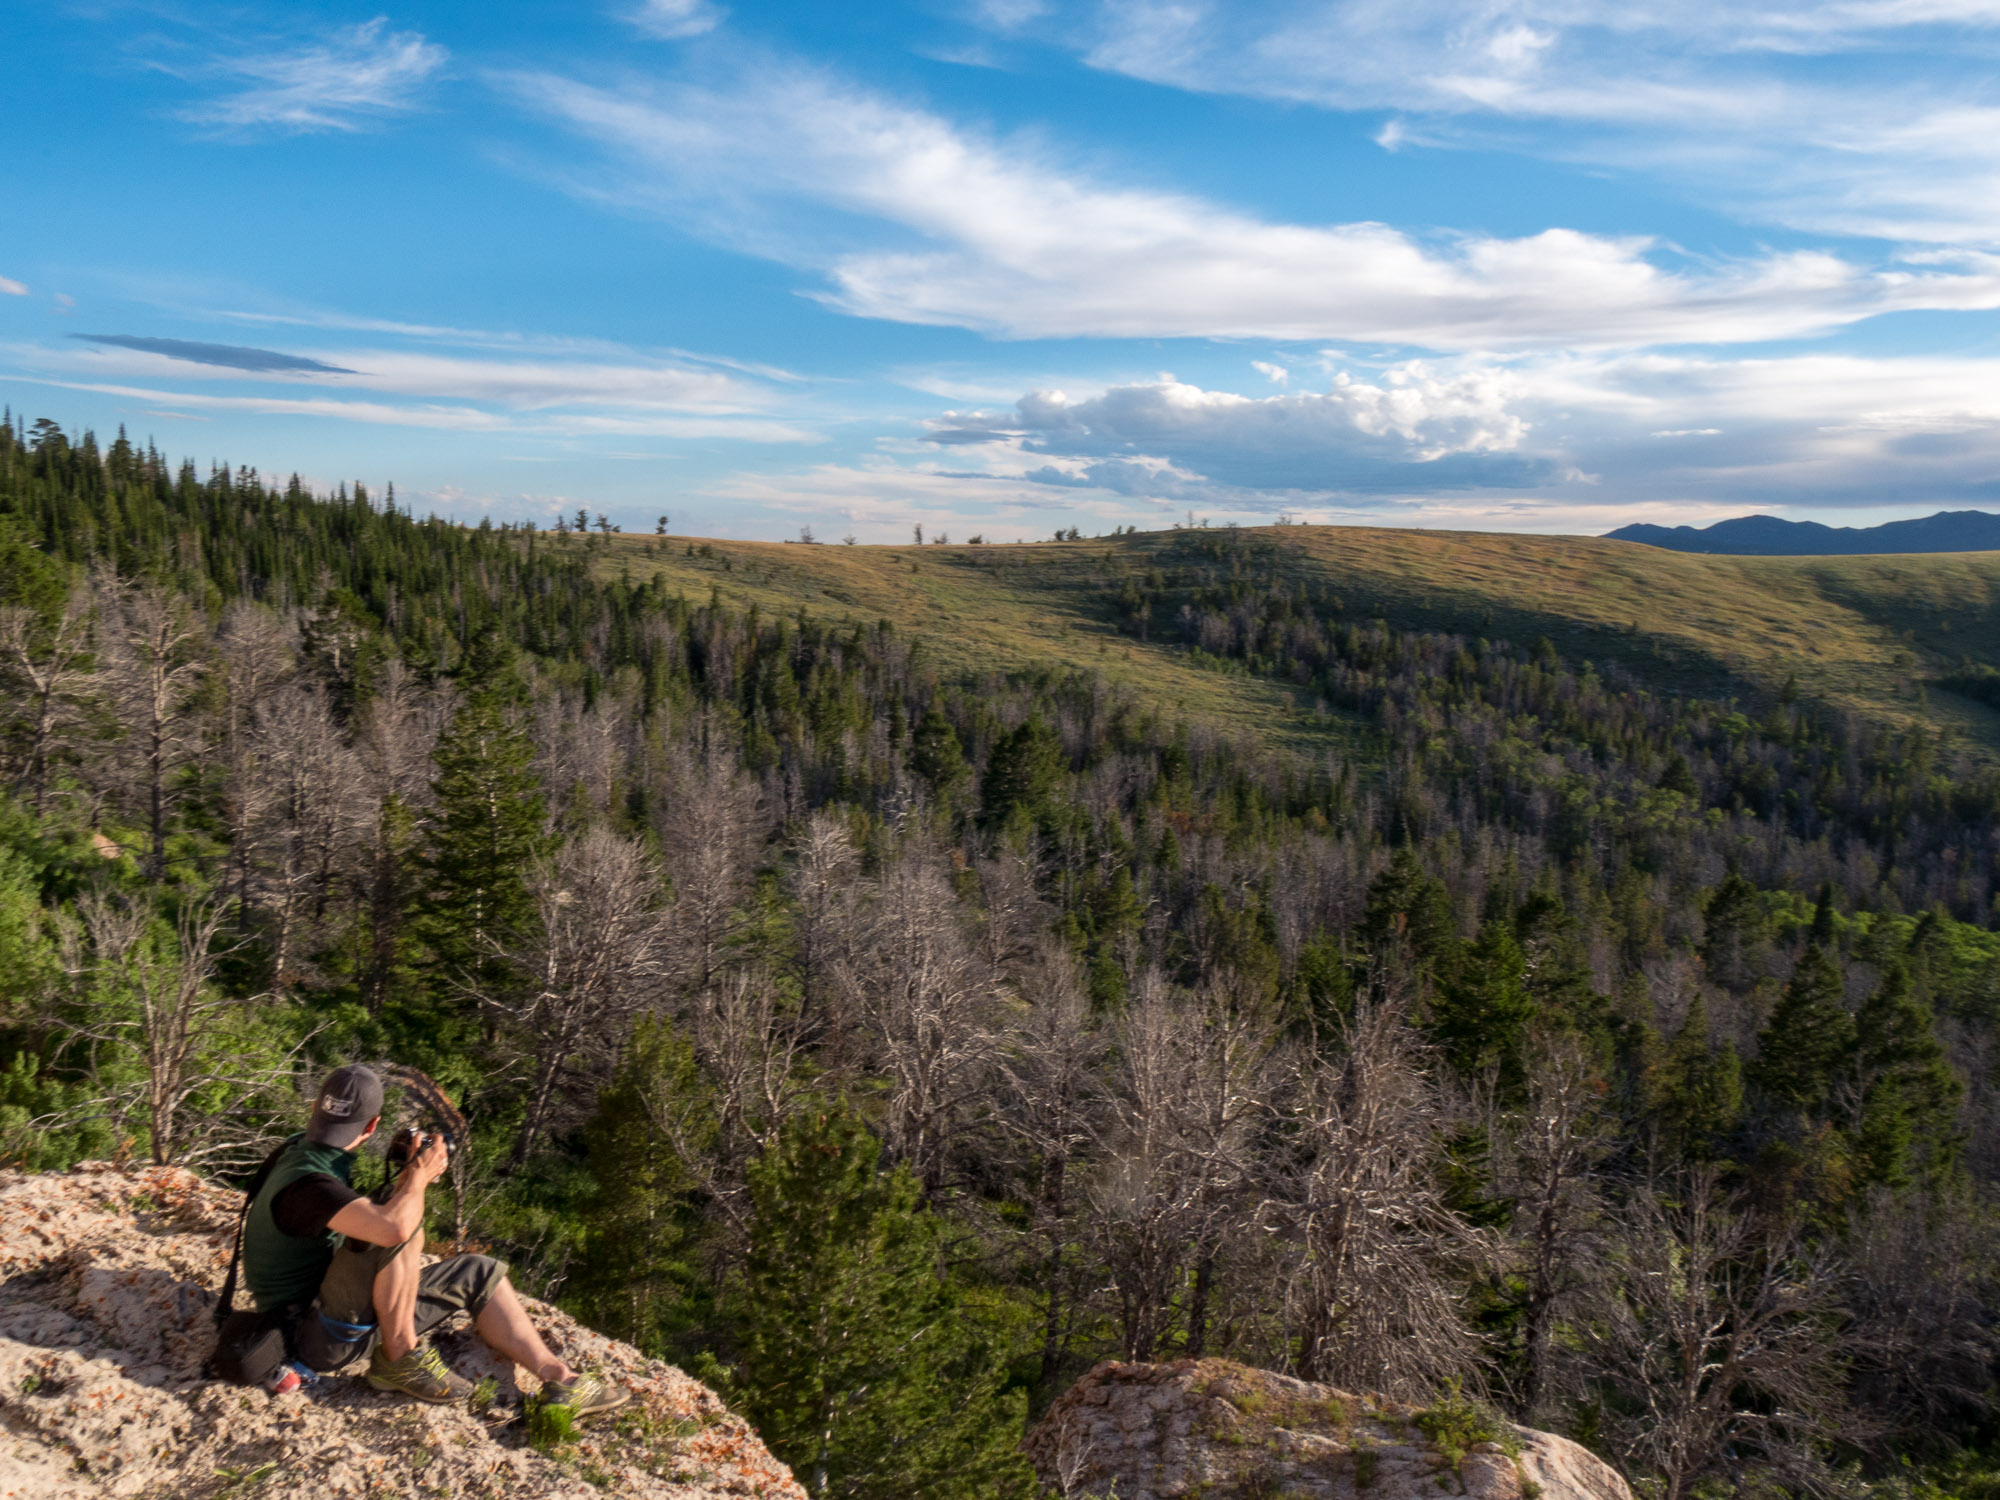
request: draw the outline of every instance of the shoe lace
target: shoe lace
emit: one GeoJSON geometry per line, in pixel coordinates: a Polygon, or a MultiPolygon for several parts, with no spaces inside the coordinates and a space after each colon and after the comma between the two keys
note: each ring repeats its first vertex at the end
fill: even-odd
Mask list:
{"type": "Polygon", "coordinates": [[[440,1382],[447,1381],[448,1372],[440,1354],[435,1346],[425,1345],[414,1351],[413,1373],[420,1373],[440,1382]]]}

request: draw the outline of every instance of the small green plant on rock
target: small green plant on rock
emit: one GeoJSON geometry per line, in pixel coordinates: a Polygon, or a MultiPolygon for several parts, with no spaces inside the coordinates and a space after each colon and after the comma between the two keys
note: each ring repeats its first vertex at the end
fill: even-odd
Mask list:
{"type": "Polygon", "coordinates": [[[573,1408],[561,1403],[536,1400],[529,1402],[527,1413],[527,1436],[530,1447],[538,1453],[551,1454],[574,1438],[576,1422],[573,1408]]]}
{"type": "Polygon", "coordinates": [[[1378,1452],[1371,1447],[1356,1448],[1353,1454],[1355,1477],[1355,1486],[1358,1491],[1364,1491],[1372,1488],[1377,1477],[1380,1460],[1378,1452]]]}
{"type": "Polygon", "coordinates": [[[1411,1422],[1438,1450],[1445,1463],[1455,1470],[1460,1469],[1471,1448],[1480,1443],[1501,1441],[1505,1429],[1499,1419],[1480,1404],[1464,1394],[1460,1381],[1453,1379],[1447,1383],[1442,1399],[1431,1407],[1415,1414],[1411,1422]]]}
{"type": "Polygon", "coordinates": [[[256,1487],[271,1479],[278,1471],[279,1465],[275,1462],[269,1462],[259,1466],[239,1469],[226,1466],[217,1466],[216,1476],[222,1483],[215,1492],[218,1496],[231,1494],[256,1487]]]}

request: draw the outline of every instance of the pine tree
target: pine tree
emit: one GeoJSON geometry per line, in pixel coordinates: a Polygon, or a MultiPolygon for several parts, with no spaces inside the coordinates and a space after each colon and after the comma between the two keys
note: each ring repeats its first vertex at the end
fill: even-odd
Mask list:
{"type": "Polygon", "coordinates": [[[1930,1007],[1913,994],[1906,970],[1893,966],[1855,1016],[1855,1061],[1861,1098],[1852,1133],[1857,1166],[1863,1181],[1901,1190],[1924,1178],[1935,1185],[1954,1171],[1958,1143],[1954,1120],[1965,1086],[1946,1059],[1930,1007]]]}
{"type": "Polygon", "coordinates": [[[1741,1065],[1734,1046],[1725,1040],[1718,1046],[1711,1046],[1705,1000],[1697,993],[1660,1069],[1653,1103],[1662,1145],[1668,1152],[1694,1162],[1713,1161],[1741,1121],[1743,1104],[1741,1065]]]}
{"type": "Polygon", "coordinates": [[[933,705],[919,722],[912,737],[910,766],[928,784],[934,797],[945,798],[971,775],[959,739],[952,725],[939,708],[933,705]]]}
{"type": "Polygon", "coordinates": [[[545,846],[543,792],[533,767],[533,747],[524,724],[526,691],[507,652],[488,635],[476,645],[463,674],[470,688],[435,749],[437,809],[427,862],[430,886],[426,902],[426,934],[434,956],[450,980],[484,991],[509,983],[509,966],[498,954],[501,943],[525,931],[534,918],[525,878],[529,865],[545,846]]]}
{"type": "Polygon", "coordinates": [[[1467,1080],[1483,1080],[1491,1074],[1504,1099],[1517,1098],[1525,1082],[1525,1036],[1538,1008],[1528,989],[1525,959],[1509,923],[1489,920],[1458,961],[1432,1008],[1432,1031],[1447,1061],[1467,1080]]]}
{"type": "Polygon", "coordinates": [[[1739,991],[1758,979],[1769,925],[1758,890],[1748,880],[1733,872],[1726,876],[1704,905],[1704,934],[1700,954],[1713,981],[1739,991]]]}
{"type": "Polygon", "coordinates": [[[0,514],[0,607],[24,609],[42,625],[52,624],[59,614],[69,590],[62,568],[35,546],[23,528],[11,518],[0,514]]]}
{"type": "Polygon", "coordinates": [[[1005,825],[1018,810],[1033,818],[1045,812],[1067,769],[1060,737],[1036,715],[1032,715],[993,746],[981,789],[983,820],[990,826],[1005,825]]]}
{"type": "Polygon", "coordinates": [[[820,1500],[946,1500],[1028,1496],[1033,1486],[1016,1446],[1024,1411],[1018,1396],[1003,1393],[1003,1362],[940,1270],[940,1225],[919,1206],[919,1186],[907,1170],[878,1171],[879,1144],[850,1111],[837,1106],[796,1118],[778,1148],[752,1166],[755,1222],[742,1291],[746,1323],[740,1374],[751,1416],[764,1438],[820,1500]]]}
{"type": "Polygon", "coordinates": [[[612,1084],[599,1095],[597,1111],[585,1134],[595,1187],[581,1214],[585,1245],[581,1269],[574,1278],[576,1312],[591,1326],[654,1354],[667,1354],[672,1333],[691,1322],[688,1304],[703,1279],[688,1255],[691,1184],[665,1127],[670,1121],[688,1127],[683,1145],[705,1151],[714,1133],[691,1046],[664,1018],[642,1018],[636,1025],[612,1084]]]}
{"type": "Polygon", "coordinates": [[[1377,951],[1404,942],[1420,965],[1433,969],[1449,960],[1457,946],[1456,923],[1450,896],[1442,880],[1425,873],[1409,846],[1399,849],[1388,866],[1370,883],[1363,917],[1362,936],[1377,951]]]}
{"type": "Polygon", "coordinates": [[[1771,1103],[1814,1119],[1823,1118],[1836,1077],[1849,1060],[1854,1040],[1854,1021],[1844,1006],[1842,978],[1837,965],[1817,946],[1808,946],[1764,1029],[1758,1035],[1758,1053],[1749,1070],[1750,1081],[1771,1103]]]}

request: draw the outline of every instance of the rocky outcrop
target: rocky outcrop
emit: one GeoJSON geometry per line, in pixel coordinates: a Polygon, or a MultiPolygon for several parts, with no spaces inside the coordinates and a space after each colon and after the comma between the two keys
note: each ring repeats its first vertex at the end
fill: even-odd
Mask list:
{"type": "Polygon", "coordinates": [[[1567,1439],[1503,1422],[1458,1399],[1428,1409],[1349,1393],[1217,1359],[1159,1364],[1101,1363],[1053,1404],[1024,1445],[1045,1487],[1068,1500],[1112,1496],[1122,1500],[1429,1500],[1450,1493],[1486,1500],[1633,1500],[1623,1478],[1592,1454],[1567,1439]]]}
{"type": "Polygon", "coordinates": [[[374,1392],[351,1375],[327,1377],[308,1389],[278,1397],[200,1379],[239,1196],[177,1169],[83,1169],[66,1174],[0,1174],[0,1500],[85,1500],[146,1495],[188,1500],[272,1500],[289,1491],[316,1499],[406,1496],[408,1500],[589,1500],[619,1494],[639,1500],[806,1500],[801,1486],[714,1393],[674,1368],[584,1328],[554,1308],[528,1304],[552,1346],[571,1364],[599,1364],[635,1390],[634,1405],[546,1456],[531,1450],[518,1415],[533,1378],[493,1358],[465,1327],[437,1339],[450,1364],[483,1386],[478,1409],[424,1406],[374,1392]]]}

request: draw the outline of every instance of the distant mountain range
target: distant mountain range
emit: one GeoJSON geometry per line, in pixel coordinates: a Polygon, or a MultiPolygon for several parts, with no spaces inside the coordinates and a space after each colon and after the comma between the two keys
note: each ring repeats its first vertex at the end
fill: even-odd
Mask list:
{"type": "Polygon", "coordinates": [[[1865,528],[1832,527],[1816,522],[1796,522],[1762,514],[1725,520],[1703,528],[1632,524],[1606,534],[1609,539],[1625,540],[1683,552],[1755,556],[1834,555],[2000,551],[2000,514],[1973,511],[1941,512],[1926,518],[1896,521],[1865,528]]]}

